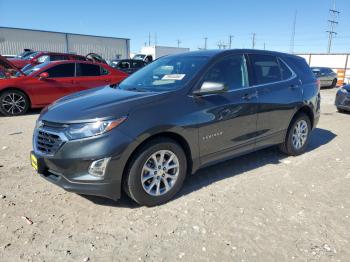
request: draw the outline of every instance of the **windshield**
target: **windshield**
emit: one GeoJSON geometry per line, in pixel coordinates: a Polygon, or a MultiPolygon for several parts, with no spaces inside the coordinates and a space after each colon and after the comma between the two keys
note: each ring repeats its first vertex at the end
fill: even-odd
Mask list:
{"type": "Polygon", "coordinates": [[[146,55],[138,54],[134,56],[133,59],[137,59],[142,60],[146,57],[146,55]]]}
{"type": "Polygon", "coordinates": [[[38,56],[36,55],[40,52],[34,52],[30,53],[30,54],[23,57],[21,58],[24,60],[30,60],[34,58],[36,56],[38,56]]]}
{"type": "Polygon", "coordinates": [[[169,91],[179,89],[195,75],[205,64],[208,61],[209,57],[185,56],[170,56],[168,57],[161,58],[152,63],[133,74],[124,80],[119,86],[119,89],[141,91],[169,91]]]}
{"type": "Polygon", "coordinates": [[[48,63],[41,63],[41,64],[33,66],[31,65],[29,65],[23,68],[22,71],[25,75],[29,75],[36,72],[40,70],[44,67],[47,66],[48,63]]]}

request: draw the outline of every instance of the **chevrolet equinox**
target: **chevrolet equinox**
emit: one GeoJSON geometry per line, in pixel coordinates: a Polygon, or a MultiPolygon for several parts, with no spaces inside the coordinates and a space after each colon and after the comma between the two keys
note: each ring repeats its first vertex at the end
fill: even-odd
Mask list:
{"type": "Polygon", "coordinates": [[[163,57],[141,69],[123,81],[118,86],[97,88],[73,94],[60,99],[44,109],[38,118],[33,137],[33,150],[30,155],[32,165],[42,177],[63,188],[68,191],[84,194],[102,196],[116,200],[120,197],[123,191],[140,205],[152,206],[167,202],[180,190],[187,174],[192,174],[200,168],[250,152],[278,144],[283,153],[294,156],[301,154],[306,150],[311,132],[319,121],[320,103],[319,84],[305,60],[296,56],[275,52],[252,50],[213,50],[191,52],[163,57]]]}

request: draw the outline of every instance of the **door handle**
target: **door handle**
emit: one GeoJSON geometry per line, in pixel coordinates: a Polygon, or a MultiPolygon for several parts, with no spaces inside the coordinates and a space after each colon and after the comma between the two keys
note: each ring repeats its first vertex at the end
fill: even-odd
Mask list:
{"type": "Polygon", "coordinates": [[[296,84],[292,84],[292,86],[291,84],[289,88],[292,90],[298,89],[299,87],[300,86],[296,84]]]}
{"type": "Polygon", "coordinates": [[[246,94],[242,96],[242,99],[248,101],[252,99],[257,97],[257,93],[253,93],[255,94],[246,94]]]}

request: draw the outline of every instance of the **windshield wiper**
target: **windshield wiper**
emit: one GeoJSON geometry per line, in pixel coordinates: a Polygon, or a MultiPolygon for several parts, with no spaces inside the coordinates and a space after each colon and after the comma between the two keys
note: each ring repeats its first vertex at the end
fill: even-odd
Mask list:
{"type": "Polygon", "coordinates": [[[131,87],[133,88],[128,88],[123,90],[130,91],[143,92],[147,92],[148,90],[142,88],[136,87],[131,87]]]}

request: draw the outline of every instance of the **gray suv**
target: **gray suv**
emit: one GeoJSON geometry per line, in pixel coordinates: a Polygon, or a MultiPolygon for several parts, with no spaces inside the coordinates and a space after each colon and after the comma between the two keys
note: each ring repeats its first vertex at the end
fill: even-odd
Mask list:
{"type": "Polygon", "coordinates": [[[321,67],[313,67],[311,68],[315,76],[320,82],[320,86],[323,87],[329,87],[333,88],[336,87],[337,81],[337,73],[334,72],[331,68],[321,67]]]}
{"type": "Polygon", "coordinates": [[[304,59],[292,55],[274,52],[251,50],[211,50],[172,55],[161,58],[141,69],[123,81],[118,87],[112,88],[108,86],[81,92],[60,99],[43,110],[37,121],[33,137],[33,150],[30,156],[32,165],[42,177],[66,190],[82,194],[98,195],[117,200],[123,192],[139,204],[150,206],[161,204],[171,199],[181,188],[186,176],[194,173],[199,169],[230,158],[264,148],[276,145],[286,154],[295,156],[305,152],[312,131],[318,123],[320,111],[320,98],[318,82],[304,59]]]}

